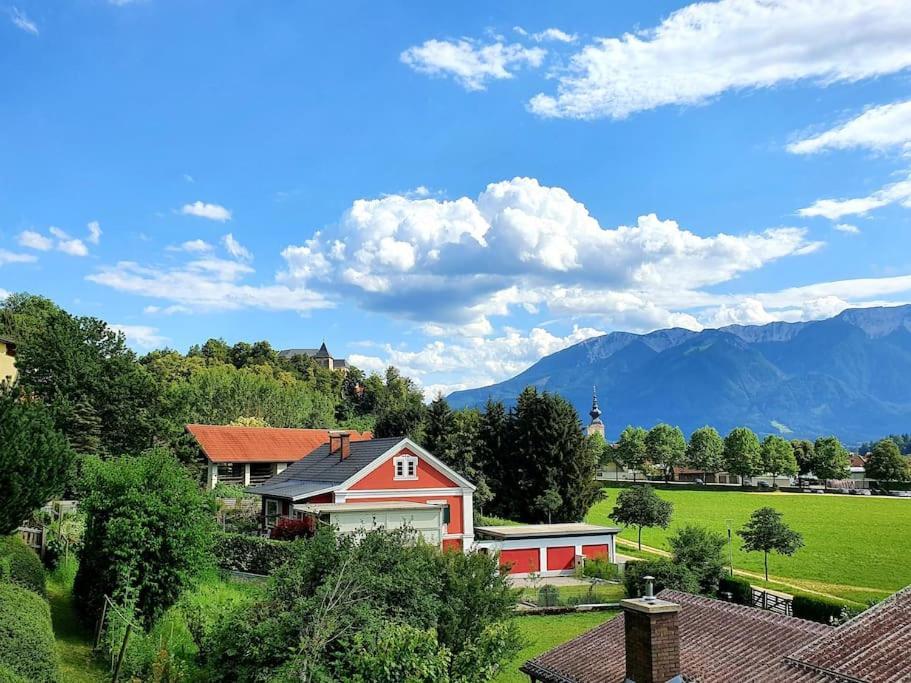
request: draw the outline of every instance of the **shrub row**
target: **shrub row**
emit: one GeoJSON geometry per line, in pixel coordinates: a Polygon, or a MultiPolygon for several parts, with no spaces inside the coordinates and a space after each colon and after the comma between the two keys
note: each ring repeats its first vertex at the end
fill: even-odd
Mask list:
{"type": "Polygon", "coordinates": [[[681,482],[677,483],[666,483],[662,481],[652,480],[643,480],[641,479],[635,482],[627,480],[599,480],[600,485],[604,488],[628,488],[647,484],[655,489],[687,491],[692,490],[697,491],[730,492],[757,491],[761,490],[758,486],[748,485],[726,484],[705,484],[685,483],[681,482]]]}
{"type": "Polygon", "coordinates": [[[41,596],[45,596],[45,571],[39,556],[15,533],[10,536],[0,536],[0,580],[7,580],[33,591],[41,596]]]}
{"type": "Polygon", "coordinates": [[[17,677],[35,683],[56,683],[59,679],[54,636],[48,604],[43,598],[31,590],[9,583],[0,583],[0,673],[0,680],[17,681],[17,677]]]}
{"type": "Polygon", "coordinates": [[[587,577],[603,579],[604,580],[617,580],[620,575],[619,565],[611,562],[604,558],[592,558],[585,561],[583,567],[583,575],[587,577]]]}
{"type": "Polygon", "coordinates": [[[217,533],[214,548],[214,553],[217,565],[223,570],[244,572],[264,575],[271,574],[275,568],[289,559],[292,555],[294,547],[292,543],[232,532],[217,533]]]}
{"type": "Polygon", "coordinates": [[[735,576],[724,576],[719,583],[719,593],[730,593],[732,597],[733,602],[743,605],[752,605],[752,587],[749,580],[735,576]]]}
{"type": "Polygon", "coordinates": [[[826,624],[837,624],[855,615],[859,610],[852,608],[842,601],[829,597],[807,594],[794,594],[792,609],[793,616],[826,624]]]}

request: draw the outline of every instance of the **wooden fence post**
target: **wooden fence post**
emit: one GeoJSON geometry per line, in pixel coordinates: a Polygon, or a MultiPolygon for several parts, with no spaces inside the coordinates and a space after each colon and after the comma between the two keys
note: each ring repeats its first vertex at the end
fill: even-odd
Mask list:
{"type": "Polygon", "coordinates": [[[113,683],[117,683],[118,678],[130,634],[133,626],[132,623],[128,623],[123,640],[116,662],[111,681],[113,683]]]}
{"type": "Polygon", "coordinates": [[[100,642],[104,626],[108,604],[107,598],[105,598],[102,614],[97,626],[96,630],[94,646],[93,650],[96,651],[100,648],[100,642]]]}

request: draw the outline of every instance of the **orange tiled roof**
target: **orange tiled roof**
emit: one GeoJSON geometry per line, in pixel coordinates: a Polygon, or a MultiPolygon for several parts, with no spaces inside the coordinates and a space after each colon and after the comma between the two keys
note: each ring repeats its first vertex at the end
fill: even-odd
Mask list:
{"type": "MultiPolygon", "coordinates": [[[[323,444],[329,443],[329,429],[268,428],[221,425],[190,424],[185,427],[196,439],[206,457],[213,462],[222,463],[291,462],[299,460],[323,444]]],[[[372,439],[372,433],[366,432],[349,431],[352,442],[372,439]]]]}

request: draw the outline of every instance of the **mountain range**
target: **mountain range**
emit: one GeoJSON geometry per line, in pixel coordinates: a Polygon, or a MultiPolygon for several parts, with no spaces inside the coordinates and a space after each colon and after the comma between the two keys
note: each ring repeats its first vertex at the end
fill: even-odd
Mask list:
{"type": "Polygon", "coordinates": [[[697,331],[674,328],[643,334],[616,332],[589,339],[545,357],[511,379],[485,387],[455,392],[447,397],[452,407],[481,406],[490,398],[511,405],[526,385],[561,394],[571,402],[587,425],[593,386],[596,386],[608,440],[614,439],[629,424],[649,427],[662,421],[681,427],[686,434],[708,423],[723,433],[736,426],[748,426],[760,435],[772,433],[804,438],[834,434],[848,444],[911,430],[911,305],[849,309],[832,318],[807,322],[740,325],[697,331]]]}

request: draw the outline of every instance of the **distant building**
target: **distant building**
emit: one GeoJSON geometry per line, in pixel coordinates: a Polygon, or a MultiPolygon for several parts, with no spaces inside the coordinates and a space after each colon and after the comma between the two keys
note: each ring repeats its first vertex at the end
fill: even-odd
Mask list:
{"type": "Polygon", "coordinates": [[[299,356],[306,356],[312,359],[318,364],[331,370],[347,371],[348,367],[345,359],[340,359],[334,358],[328,350],[324,341],[318,349],[309,348],[289,349],[283,350],[278,353],[280,357],[288,359],[299,356]]]}
{"type": "Polygon", "coordinates": [[[0,337],[0,384],[13,384],[17,377],[17,370],[15,362],[16,348],[16,344],[11,340],[6,338],[0,337]]]}
{"type": "Polygon", "coordinates": [[[592,408],[589,414],[591,418],[591,421],[586,430],[588,436],[597,433],[604,437],[605,433],[604,425],[601,419],[602,412],[599,407],[596,393],[596,389],[593,385],[592,408]]]}

